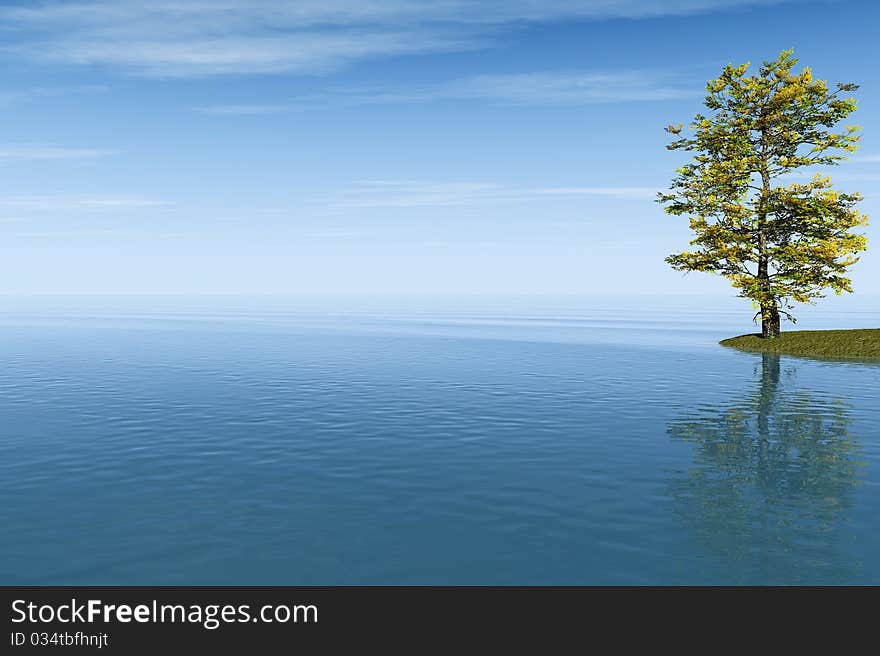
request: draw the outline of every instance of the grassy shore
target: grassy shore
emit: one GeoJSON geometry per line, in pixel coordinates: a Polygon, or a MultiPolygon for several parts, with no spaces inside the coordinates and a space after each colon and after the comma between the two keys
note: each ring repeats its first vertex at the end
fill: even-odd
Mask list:
{"type": "Polygon", "coordinates": [[[746,351],[832,359],[871,360],[880,360],[880,329],[862,329],[858,330],[793,331],[784,333],[773,339],[764,339],[755,334],[745,335],[724,340],[719,344],[746,351]]]}

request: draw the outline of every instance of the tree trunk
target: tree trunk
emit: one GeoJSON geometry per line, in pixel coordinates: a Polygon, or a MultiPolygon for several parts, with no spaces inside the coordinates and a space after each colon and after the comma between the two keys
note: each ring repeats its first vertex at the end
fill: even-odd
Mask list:
{"type": "Polygon", "coordinates": [[[776,338],[780,333],[780,316],[776,299],[772,295],[769,268],[769,258],[763,254],[765,246],[765,239],[762,232],[759,236],[759,246],[761,253],[758,263],[757,277],[760,283],[762,294],[760,305],[762,324],[762,338],[776,338]]]}
{"type": "Polygon", "coordinates": [[[761,155],[764,165],[761,169],[762,187],[758,212],[758,248],[759,252],[757,276],[759,280],[761,289],[760,305],[762,320],[762,338],[776,338],[780,333],[780,317],[777,302],[771,291],[770,268],[770,259],[767,253],[767,237],[765,231],[765,224],[767,217],[766,203],[770,193],[770,175],[767,163],[767,136],[766,131],[762,129],[761,136],[761,155]]]}
{"type": "Polygon", "coordinates": [[[762,338],[772,338],[777,337],[780,333],[780,316],[777,304],[774,302],[765,304],[761,307],[762,321],[762,338]]]}

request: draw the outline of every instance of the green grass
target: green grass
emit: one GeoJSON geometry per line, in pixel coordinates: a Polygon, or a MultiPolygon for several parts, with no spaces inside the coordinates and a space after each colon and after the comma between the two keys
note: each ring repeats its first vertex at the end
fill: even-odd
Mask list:
{"type": "Polygon", "coordinates": [[[784,332],[774,339],[764,339],[755,334],[745,335],[724,340],[719,343],[724,346],[737,348],[746,351],[831,359],[862,360],[880,360],[880,329],[800,331],[784,332]]]}

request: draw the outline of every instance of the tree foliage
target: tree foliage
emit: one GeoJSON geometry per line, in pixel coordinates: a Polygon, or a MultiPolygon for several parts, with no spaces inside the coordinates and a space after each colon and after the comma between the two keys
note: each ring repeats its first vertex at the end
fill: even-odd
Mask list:
{"type": "Polygon", "coordinates": [[[773,61],[765,62],[754,75],[747,75],[749,64],[726,66],[719,77],[707,83],[705,105],[709,113],[696,115],[686,137],[680,125],[665,128],[676,137],[667,148],[695,153],[691,161],[679,168],[668,193],[658,194],[668,214],[688,216],[694,235],[690,249],[667,257],[667,262],[676,270],[713,272],[725,276],[743,297],[752,299],[762,320],[764,337],[778,335],[780,313],[792,320],[793,302],[812,303],[829,289],[838,294],[853,291],[847,272],[867,246],[866,237],[851,230],[867,224],[867,217],[855,208],[861,197],[858,193],[843,193],[833,188],[829,177],[819,174],[796,181],[805,167],[835,165],[857,149],[860,127],[852,125],[836,129],[837,124],[856,110],[856,99],[844,95],[858,88],[854,83],[838,84],[832,91],[824,81],[815,79],[809,67],[793,73],[798,61],[789,49],[773,61]]]}

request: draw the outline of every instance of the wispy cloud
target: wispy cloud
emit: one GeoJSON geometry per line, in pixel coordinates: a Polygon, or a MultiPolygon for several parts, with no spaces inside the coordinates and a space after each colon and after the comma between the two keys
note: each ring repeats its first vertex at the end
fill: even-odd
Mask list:
{"type": "Polygon", "coordinates": [[[0,92],[0,108],[3,108],[38,99],[69,95],[84,94],[104,93],[108,91],[109,87],[102,85],[75,85],[71,86],[41,87],[39,86],[16,90],[0,92]]]}
{"type": "Polygon", "coordinates": [[[125,195],[0,195],[0,208],[30,211],[46,211],[51,212],[64,211],[130,209],[168,206],[170,202],[137,196],[125,195]]]}
{"type": "Polygon", "coordinates": [[[865,155],[854,157],[851,161],[855,163],[880,163],[880,154],[871,154],[869,155],[865,155]]]}
{"type": "Polygon", "coordinates": [[[302,234],[302,237],[318,239],[351,239],[363,236],[365,233],[361,231],[349,230],[336,230],[332,231],[308,232],[302,234]]]}
{"type": "Polygon", "coordinates": [[[440,83],[403,88],[390,86],[378,86],[330,89],[324,92],[294,99],[284,104],[232,104],[195,108],[200,112],[224,116],[281,114],[293,111],[321,110],[330,107],[393,104],[414,104],[444,101],[480,101],[503,105],[580,105],[602,103],[659,101],[702,96],[699,84],[688,83],[679,71],[649,70],[631,71],[567,71],[477,75],[440,83]]]}
{"type": "Polygon", "coordinates": [[[0,145],[0,163],[4,160],[56,160],[79,159],[92,159],[116,154],[120,151],[105,149],[83,148],[71,148],[32,144],[25,145],[0,145]]]}
{"type": "Polygon", "coordinates": [[[431,3],[418,0],[302,0],[287,3],[267,0],[197,0],[189,2],[128,0],[57,1],[0,8],[0,25],[20,36],[7,42],[0,51],[33,59],[55,62],[120,66],[139,75],[174,77],[226,74],[295,72],[310,73],[325,71],[365,57],[459,50],[484,46],[497,40],[500,27],[566,19],[587,20],[683,15],[738,6],[774,4],[785,0],[543,0],[439,0],[431,3]]]}
{"type": "Polygon", "coordinates": [[[853,183],[866,182],[864,183],[876,182],[880,182],[880,173],[844,173],[836,174],[832,173],[831,176],[833,180],[837,182],[853,183]]]}
{"type": "Polygon", "coordinates": [[[479,204],[514,203],[544,201],[552,197],[562,198],[576,196],[608,197],[620,199],[643,200],[652,199],[658,190],[654,187],[638,186],[605,187],[595,186],[567,187],[528,187],[508,185],[490,182],[436,182],[393,180],[369,180],[356,182],[340,193],[335,204],[339,208],[454,206],[479,204]]]}
{"type": "Polygon", "coordinates": [[[259,116],[285,113],[291,109],[291,105],[265,104],[235,104],[231,105],[219,105],[199,107],[193,108],[197,111],[201,113],[222,116],[247,116],[252,115],[259,116]]]}
{"type": "Polygon", "coordinates": [[[860,168],[853,172],[846,164],[842,166],[833,166],[820,169],[809,168],[800,170],[796,170],[780,176],[780,179],[788,183],[796,182],[801,183],[811,179],[819,172],[830,177],[836,183],[868,183],[880,181],[880,173],[876,172],[863,172],[866,170],[860,168]]]}
{"type": "Polygon", "coordinates": [[[32,231],[20,231],[9,233],[9,236],[31,238],[67,238],[90,237],[125,236],[132,234],[131,232],[122,230],[103,229],[84,229],[80,230],[54,230],[32,231]]]}
{"type": "Polygon", "coordinates": [[[571,73],[545,72],[502,75],[482,75],[459,81],[435,90],[435,94],[440,97],[481,99],[522,104],[588,103],[630,101],[661,100],[693,96],[693,92],[677,84],[676,75],[654,71],[625,71],[606,73],[575,72],[571,73]]]}
{"type": "Polygon", "coordinates": [[[44,230],[18,231],[5,233],[4,236],[19,238],[48,239],[76,239],[113,238],[117,237],[128,238],[136,238],[141,240],[156,239],[172,239],[189,236],[195,234],[190,232],[147,231],[141,230],[111,229],[100,229],[83,227],[65,230],[44,230]]]}

